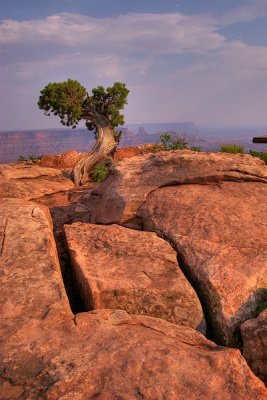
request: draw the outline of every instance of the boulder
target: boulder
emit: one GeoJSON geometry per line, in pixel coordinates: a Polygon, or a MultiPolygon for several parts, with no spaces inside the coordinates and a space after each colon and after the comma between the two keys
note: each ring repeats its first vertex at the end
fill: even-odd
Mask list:
{"type": "Polygon", "coordinates": [[[131,230],[117,225],[104,226],[85,224],[78,222],[71,225],[65,225],[66,240],[74,273],[87,310],[96,309],[121,309],[133,314],[142,314],[162,318],[177,324],[190,326],[197,329],[203,318],[201,306],[197,296],[179,268],[175,251],[166,241],[157,237],[155,233],[131,230]]]}
{"type": "Polygon", "coordinates": [[[1,264],[0,283],[1,287],[0,396],[2,400],[44,399],[48,400],[117,399],[140,399],[177,400],[198,399],[265,400],[267,395],[264,385],[251,371],[238,350],[228,349],[215,345],[198,332],[189,327],[179,326],[157,318],[130,315],[121,310],[99,310],[72,316],[64,290],[60,273],[47,209],[21,199],[6,199],[0,202],[0,222],[1,264]]]}
{"type": "Polygon", "coordinates": [[[141,149],[138,147],[122,147],[124,148],[120,148],[115,152],[114,156],[114,160],[116,161],[120,161],[126,158],[130,158],[141,154],[141,149]]]}
{"type": "Polygon", "coordinates": [[[22,198],[28,200],[39,198],[47,194],[69,190],[75,186],[69,177],[61,171],[50,168],[41,167],[35,164],[0,164],[0,183],[1,189],[0,198],[22,198]]]}
{"type": "Polygon", "coordinates": [[[247,361],[253,372],[262,379],[267,386],[267,308],[263,311],[262,311],[258,317],[253,319],[248,320],[241,325],[241,331],[243,343],[243,355],[247,361]]]}
{"type": "Polygon", "coordinates": [[[267,300],[266,280],[267,276],[267,231],[266,227],[267,213],[267,184],[258,182],[223,182],[213,185],[184,185],[159,189],[150,194],[136,215],[143,221],[144,229],[153,230],[172,243],[178,254],[178,260],[184,271],[197,290],[202,301],[208,326],[208,334],[219,343],[229,346],[240,346],[240,334],[239,327],[245,320],[255,317],[260,304],[267,300]]]}
{"type": "Polygon", "coordinates": [[[250,155],[240,154],[214,153],[195,152],[188,150],[175,150],[177,151],[161,152],[154,154],[147,154],[125,159],[118,163],[108,177],[99,188],[92,192],[90,199],[86,201],[90,222],[106,224],[131,222],[133,226],[138,226],[138,221],[132,221],[135,217],[136,212],[146,199],[149,193],[159,188],[167,186],[196,183],[201,184],[223,181],[238,181],[267,182],[267,169],[263,161],[250,155]]]}
{"type": "Polygon", "coordinates": [[[62,154],[57,154],[55,155],[51,154],[42,156],[40,161],[39,164],[41,167],[48,167],[57,169],[72,168],[76,164],[79,159],[85,155],[85,153],[78,153],[78,152],[74,150],[71,150],[67,151],[62,154]]]}

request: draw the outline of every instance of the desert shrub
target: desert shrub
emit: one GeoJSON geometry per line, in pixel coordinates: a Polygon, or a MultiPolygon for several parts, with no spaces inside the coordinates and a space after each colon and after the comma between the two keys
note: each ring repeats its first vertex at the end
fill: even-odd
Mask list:
{"type": "Polygon", "coordinates": [[[37,161],[41,159],[42,155],[38,156],[39,155],[28,155],[28,157],[23,157],[25,156],[20,155],[18,159],[19,162],[26,161],[37,161]]]}
{"type": "Polygon", "coordinates": [[[160,143],[145,145],[143,146],[142,150],[142,154],[151,153],[156,153],[163,150],[165,151],[176,150],[181,149],[179,150],[188,149],[194,151],[201,151],[201,148],[196,146],[188,146],[188,144],[186,138],[182,136],[176,136],[176,138],[172,136],[167,132],[160,134],[160,143]]]}
{"type": "Polygon", "coordinates": [[[97,164],[92,171],[91,175],[93,180],[96,182],[101,183],[105,180],[107,176],[109,171],[108,167],[104,164],[100,164],[102,163],[98,164],[97,164]]]}
{"type": "Polygon", "coordinates": [[[190,146],[189,148],[190,150],[200,152],[201,151],[201,147],[195,146],[190,146]]]}
{"type": "Polygon", "coordinates": [[[220,146],[220,150],[221,152],[230,153],[244,153],[244,149],[243,146],[234,144],[223,144],[221,145],[220,146]]]}
{"type": "Polygon", "coordinates": [[[253,157],[257,157],[263,160],[267,166],[267,152],[259,152],[255,150],[250,150],[248,154],[252,155],[253,157]]]}
{"type": "Polygon", "coordinates": [[[39,155],[30,155],[29,154],[28,159],[32,161],[36,161],[41,159],[42,155],[38,156],[39,155]]]}
{"type": "Polygon", "coordinates": [[[187,143],[185,139],[181,137],[174,139],[169,133],[165,132],[166,133],[161,134],[160,139],[164,150],[172,150],[183,149],[187,149],[187,143]]]}

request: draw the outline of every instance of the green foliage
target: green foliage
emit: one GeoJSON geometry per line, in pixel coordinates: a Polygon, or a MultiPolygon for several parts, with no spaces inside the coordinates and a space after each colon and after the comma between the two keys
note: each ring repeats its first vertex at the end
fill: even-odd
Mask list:
{"type": "Polygon", "coordinates": [[[129,91],[124,83],[116,82],[111,87],[105,88],[101,86],[92,89],[92,95],[90,96],[79,82],[75,80],[68,79],[67,81],[50,83],[41,90],[38,104],[39,108],[45,111],[45,115],[51,115],[51,113],[59,117],[62,124],[74,128],[77,126],[80,120],[85,119],[87,128],[91,130],[96,130],[95,119],[97,115],[104,119],[107,125],[113,128],[124,123],[124,116],[119,112],[127,103],[127,98],[129,91]]]}
{"type": "Polygon", "coordinates": [[[68,81],[62,82],[49,83],[41,92],[38,103],[39,108],[44,110],[46,115],[50,115],[51,113],[59,117],[62,124],[68,126],[76,127],[79,122],[82,118],[83,112],[83,103],[86,98],[86,90],[78,81],[69,79],[68,81]]]}
{"type": "Polygon", "coordinates": [[[220,146],[220,150],[221,152],[230,153],[244,153],[244,149],[243,146],[234,144],[223,144],[220,146]]]}
{"type": "Polygon", "coordinates": [[[28,158],[29,160],[34,161],[40,160],[42,156],[33,155],[29,155],[28,158]]]}
{"type": "Polygon", "coordinates": [[[42,156],[33,155],[29,155],[28,158],[24,157],[25,156],[20,155],[18,159],[18,161],[23,162],[21,161],[26,161],[30,160],[32,161],[36,161],[40,160],[42,156]]]}
{"type": "Polygon", "coordinates": [[[192,151],[200,152],[201,151],[201,147],[195,146],[191,146],[188,148],[192,151]]]}
{"type": "Polygon", "coordinates": [[[187,149],[187,143],[185,139],[183,138],[174,139],[168,132],[164,132],[160,137],[161,142],[164,150],[172,150],[183,149],[187,149]]]}
{"type": "Polygon", "coordinates": [[[99,163],[101,164],[96,165],[92,171],[91,175],[93,180],[96,182],[101,183],[105,180],[109,172],[109,171],[108,167],[104,164],[99,163]]]}
{"type": "Polygon", "coordinates": [[[259,152],[254,150],[250,150],[248,154],[252,155],[253,157],[257,157],[263,160],[267,166],[267,152],[259,152]]]}

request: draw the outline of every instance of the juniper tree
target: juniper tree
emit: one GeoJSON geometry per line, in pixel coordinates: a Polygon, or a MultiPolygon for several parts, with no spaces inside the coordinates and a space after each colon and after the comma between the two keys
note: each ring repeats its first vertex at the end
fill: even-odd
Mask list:
{"type": "Polygon", "coordinates": [[[85,156],[77,162],[72,171],[72,176],[75,184],[79,185],[84,183],[88,178],[92,167],[104,158],[114,152],[118,144],[118,134],[115,128],[120,125],[124,125],[124,117],[121,111],[127,103],[127,98],[129,91],[124,83],[116,82],[111,87],[105,88],[102,85],[92,89],[92,93],[89,95],[86,89],[77,80],[68,79],[67,81],[50,83],[41,90],[38,105],[48,116],[52,114],[58,116],[62,125],[76,128],[78,124],[81,120],[85,120],[85,124],[88,129],[95,131],[96,142],[91,151],[85,156]]]}

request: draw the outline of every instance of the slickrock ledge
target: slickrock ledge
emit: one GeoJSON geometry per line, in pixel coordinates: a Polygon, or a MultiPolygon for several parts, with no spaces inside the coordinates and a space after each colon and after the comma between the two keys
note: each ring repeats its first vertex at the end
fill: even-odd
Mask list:
{"type": "Polygon", "coordinates": [[[23,163],[22,164],[16,163],[18,164],[0,164],[0,185],[1,189],[0,198],[21,198],[27,200],[33,200],[48,194],[64,191],[72,189],[74,185],[70,178],[65,177],[62,172],[53,168],[47,168],[32,164],[27,165],[23,163]]]}
{"type": "Polygon", "coordinates": [[[79,201],[88,208],[86,222],[106,224],[116,223],[123,224],[127,222],[129,226],[138,227],[138,221],[135,221],[136,212],[146,199],[149,193],[162,187],[186,184],[201,184],[224,181],[236,181],[243,182],[247,181],[267,183],[267,169],[263,161],[250,155],[238,154],[194,152],[187,150],[175,150],[177,151],[162,152],[134,157],[120,161],[103,184],[93,191],[90,197],[79,201]]]}
{"type": "Polygon", "coordinates": [[[177,251],[187,274],[198,290],[205,308],[209,336],[221,344],[228,346],[236,346],[241,344],[240,325],[246,320],[257,316],[257,309],[262,302],[267,302],[267,231],[266,227],[267,215],[267,184],[252,182],[222,182],[218,185],[184,185],[175,187],[158,189],[148,196],[147,200],[138,212],[139,217],[143,219],[144,229],[154,230],[172,243],[177,251]]]}
{"type": "Polygon", "coordinates": [[[18,199],[0,199],[0,255],[1,277],[1,294],[0,299],[2,326],[3,330],[7,329],[7,334],[12,335],[31,320],[45,318],[53,308],[65,313],[70,311],[61,275],[54,238],[52,232],[52,223],[49,211],[45,206],[40,206],[26,200],[18,199]]]}
{"type": "Polygon", "coordinates": [[[266,251],[267,235],[266,223],[267,217],[267,168],[263,161],[248,155],[220,153],[198,153],[186,150],[182,151],[177,150],[135,157],[121,161],[104,183],[80,200],[81,204],[88,209],[83,218],[92,223],[109,224],[114,223],[133,228],[157,232],[159,236],[170,241],[178,253],[183,271],[197,290],[205,309],[210,336],[219,343],[228,346],[241,346],[240,326],[245,320],[256,317],[257,305],[267,297],[266,285],[267,267],[267,255],[266,251]]]}
{"type": "Polygon", "coordinates": [[[168,242],[157,237],[155,233],[132,230],[117,225],[103,226],[88,224],[78,222],[71,225],[65,225],[66,242],[69,250],[73,271],[87,310],[98,309],[121,309],[133,314],[142,314],[165,319],[170,322],[197,328],[203,319],[202,309],[198,297],[178,266],[176,253],[168,242]]]}
{"type": "Polygon", "coordinates": [[[187,400],[204,400],[214,398],[220,400],[266,400],[267,392],[262,382],[252,373],[238,350],[228,349],[216,345],[191,328],[178,326],[157,318],[129,315],[125,311],[111,310],[98,310],[73,316],[70,310],[61,279],[47,209],[23,200],[7,199],[0,202],[1,240],[1,266],[0,281],[1,289],[0,396],[1,400],[60,400],[108,399],[187,400]]]}

